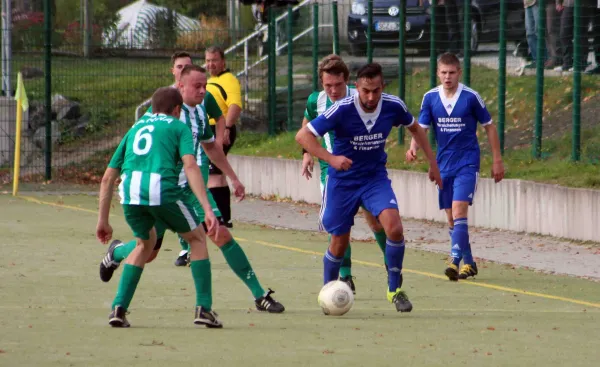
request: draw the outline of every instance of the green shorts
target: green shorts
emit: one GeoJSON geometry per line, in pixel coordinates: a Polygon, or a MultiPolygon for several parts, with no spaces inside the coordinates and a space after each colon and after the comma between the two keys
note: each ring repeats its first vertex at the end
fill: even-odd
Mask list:
{"type": "MultiPolygon", "coordinates": [[[[197,215],[199,223],[204,223],[204,210],[201,205],[192,191],[188,188],[183,191],[184,194],[182,200],[189,207],[193,208],[195,214],[197,215]]],[[[160,219],[157,219],[155,226],[157,234],[157,238],[163,237],[167,229],[169,229],[168,225],[160,219]]],[[[207,195],[212,208],[215,215],[218,219],[222,216],[210,191],[207,191],[207,195]]]]}
{"type": "Polygon", "coordinates": [[[320,173],[320,185],[321,195],[323,195],[324,190],[327,177],[328,173],[328,168],[329,166],[327,162],[320,160],[319,159],[320,173]]]}
{"type": "MultiPolygon", "coordinates": [[[[206,227],[204,224],[205,213],[204,210],[197,199],[194,193],[189,188],[184,191],[186,200],[193,201],[195,204],[195,208],[199,216],[200,220],[204,227],[206,232],[206,227]]],[[[218,218],[220,223],[223,224],[222,215],[216,204],[216,203],[210,191],[207,189],[207,194],[208,200],[213,210],[214,215],[218,218]]],[[[188,243],[179,235],[179,241],[181,245],[185,245],[188,243]]]]}
{"type": "MultiPolygon", "coordinates": [[[[193,192],[190,188],[183,189],[183,199],[187,204],[192,206],[195,210],[199,218],[200,222],[204,222],[205,213],[203,208],[193,192]]],[[[217,218],[222,216],[222,215],[218,208],[216,203],[210,191],[207,189],[207,194],[208,200],[210,204],[213,209],[213,213],[217,218]]]]}
{"type": "Polygon", "coordinates": [[[169,229],[177,233],[185,233],[193,230],[200,225],[202,221],[192,205],[184,200],[180,200],[174,203],[169,203],[158,206],[123,205],[125,219],[132,230],[136,238],[140,238],[144,240],[148,240],[150,231],[159,221],[163,235],[165,229],[169,229]]]}

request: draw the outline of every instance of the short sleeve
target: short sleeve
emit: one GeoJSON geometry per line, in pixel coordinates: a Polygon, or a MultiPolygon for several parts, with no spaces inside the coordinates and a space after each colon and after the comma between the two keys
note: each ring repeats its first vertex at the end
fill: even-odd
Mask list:
{"type": "MultiPolygon", "coordinates": [[[[209,124],[204,124],[203,130],[201,135],[199,139],[201,143],[209,143],[215,141],[215,137],[212,129],[209,124]]],[[[206,113],[201,107],[200,112],[201,113],[206,113]]]]}
{"type": "Polygon", "coordinates": [[[490,114],[486,107],[485,103],[479,94],[473,91],[471,104],[473,113],[477,119],[479,123],[483,126],[488,125],[492,123],[492,119],[490,114]]]}
{"type": "Polygon", "coordinates": [[[320,137],[329,131],[334,130],[339,123],[339,121],[343,121],[344,108],[337,102],[326,111],[315,119],[310,122],[307,126],[309,129],[315,136],[320,137]]]}
{"type": "Polygon", "coordinates": [[[431,104],[429,96],[429,93],[428,93],[424,95],[422,102],[419,116],[418,121],[421,126],[425,128],[430,128],[430,127],[432,123],[432,117],[431,104]]]}
{"type": "Polygon", "coordinates": [[[189,128],[183,124],[179,125],[178,123],[179,135],[179,144],[178,148],[179,152],[179,156],[182,158],[186,155],[190,155],[194,156],[195,152],[194,151],[194,147],[192,134],[189,128]]]}
{"type": "Polygon", "coordinates": [[[216,120],[218,119],[222,116],[222,112],[217,103],[214,97],[210,92],[207,92],[204,98],[204,105],[209,118],[216,120]]]}
{"type": "Polygon", "coordinates": [[[231,73],[230,79],[225,85],[225,89],[227,94],[227,98],[226,103],[228,107],[232,105],[237,105],[241,108],[242,107],[241,94],[241,89],[240,84],[237,78],[231,73]]]}
{"type": "Polygon", "coordinates": [[[397,110],[396,118],[393,124],[395,127],[401,126],[405,126],[407,127],[412,125],[415,121],[414,117],[408,110],[407,106],[402,100],[398,98],[397,101],[392,102],[395,106],[397,110]]]}
{"type": "Polygon", "coordinates": [[[108,165],[108,167],[117,169],[121,169],[122,166],[124,162],[125,154],[126,149],[127,139],[131,130],[129,130],[127,134],[124,137],[115,151],[108,165]]]}
{"type": "Polygon", "coordinates": [[[306,108],[304,112],[304,116],[309,122],[315,119],[317,116],[316,109],[317,111],[317,93],[313,93],[307,98],[306,108]]]}

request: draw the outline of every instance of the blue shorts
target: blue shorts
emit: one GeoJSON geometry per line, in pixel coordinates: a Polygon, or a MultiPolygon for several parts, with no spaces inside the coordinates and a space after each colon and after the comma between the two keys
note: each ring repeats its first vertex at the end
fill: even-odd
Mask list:
{"type": "Polygon", "coordinates": [[[460,201],[467,202],[472,205],[476,190],[479,171],[477,167],[465,166],[458,171],[455,175],[442,178],[443,184],[443,189],[438,191],[439,209],[452,209],[452,201],[460,201]]]}
{"type": "Polygon", "coordinates": [[[324,229],[329,233],[335,235],[340,235],[349,233],[354,223],[354,217],[361,205],[374,216],[378,217],[381,212],[386,209],[394,209],[398,210],[398,204],[389,179],[385,175],[381,177],[358,181],[346,179],[337,179],[330,177],[327,178],[324,191],[320,216],[320,221],[324,229]]]}

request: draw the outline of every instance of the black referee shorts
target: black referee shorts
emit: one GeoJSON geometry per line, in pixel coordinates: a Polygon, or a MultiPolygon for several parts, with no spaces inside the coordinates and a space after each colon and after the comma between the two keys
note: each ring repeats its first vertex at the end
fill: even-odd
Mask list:
{"type": "MultiPolygon", "coordinates": [[[[234,144],[236,139],[237,133],[237,128],[235,124],[234,126],[230,128],[230,144],[226,145],[223,145],[223,150],[225,154],[226,155],[227,155],[229,151],[234,144]]],[[[211,162],[209,160],[209,174],[214,175],[219,175],[223,174],[221,170],[211,162]]],[[[216,137],[216,125],[210,125],[212,130],[216,137]]]]}

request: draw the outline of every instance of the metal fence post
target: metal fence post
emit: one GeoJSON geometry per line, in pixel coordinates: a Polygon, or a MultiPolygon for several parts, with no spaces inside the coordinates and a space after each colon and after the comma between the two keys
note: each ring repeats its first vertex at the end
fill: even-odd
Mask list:
{"type": "Polygon", "coordinates": [[[12,15],[11,0],[2,0],[2,73],[2,87],[6,96],[12,96],[11,70],[12,58],[12,47],[11,43],[12,35],[12,15]]]}
{"type": "Polygon", "coordinates": [[[545,15],[546,10],[545,8],[546,0],[538,0],[539,11],[538,16],[539,21],[537,25],[537,48],[536,67],[536,102],[535,125],[534,131],[533,154],[534,158],[541,159],[542,135],[542,131],[544,96],[544,73],[545,37],[546,24],[545,15]]]}
{"type": "MultiPolygon", "coordinates": [[[[581,0],[574,0],[574,39],[573,66],[574,70],[573,77],[573,92],[572,135],[572,150],[571,159],[574,161],[579,161],[580,157],[581,129],[580,125],[581,93],[581,75],[583,55],[587,55],[588,51],[587,42],[588,44],[587,37],[582,37],[581,20],[582,13],[581,8],[581,0]],[[582,40],[584,43],[584,51],[582,55],[582,40]]],[[[597,27],[598,25],[593,25],[597,27]]]]}
{"type": "Polygon", "coordinates": [[[339,31],[338,8],[338,2],[339,1],[335,0],[332,3],[332,11],[333,33],[333,53],[337,55],[341,54],[340,53],[339,36],[339,31]]]}
{"type": "Polygon", "coordinates": [[[373,58],[372,34],[372,32],[374,27],[373,22],[373,0],[368,0],[368,14],[367,37],[367,62],[372,64],[373,58]]]}
{"type": "Polygon", "coordinates": [[[52,127],[51,86],[51,61],[52,39],[51,9],[50,4],[50,0],[44,0],[44,45],[45,83],[45,135],[45,172],[46,180],[51,180],[52,176],[52,127]]]}
{"type": "Polygon", "coordinates": [[[313,91],[318,91],[318,64],[319,30],[319,4],[315,1],[313,4],[313,28],[312,51],[312,75],[313,73],[312,81],[313,91]]]}
{"type": "MultiPolygon", "coordinates": [[[[406,73],[405,50],[406,26],[405,28],[406,20],[406,0],[400,0],[399,19],[399,74],[398,78],[399,86],[398,95],[403,101],[405,98],[406,84],[406,73]]],[[[399,127],[398,132],[398,141],[400,145],[404,145],[405,136],[405,132],[403,127],[399,127]]]]}
{"type": "Polygon", "coordinates": [[[505,116],[506,85],[506,36],[505,38],[506,30],[506,0],[500,0],[500,18],[499,41],[499,59],[498,92],[498,126],[497,126],[500,143],[501,154],[504,154],[505,116]]]}
{"type": "Polygon", "coordinates": [[[287,131],[292,131],[293,127],[293,84],[293,34],[292,29],[293,23],[293,16],[292,5],[288,4],[287,13],[287,41],[288,63],[288,76],[287,80],[288,84],[287,107],[287,131]]]}
{"type": "MultiPolygon", "coordinates": [[[[437,55],[436,36],[436,30],[437,26],[436,22],[437,4],[437,0],[431,0],[430,10],[431,8],[430,20],[430,68],[430,88],[434,88],[437,84],[437,60],[436,53],[437,55]]],[[[429,138],[430,145],[434,147],[436,142],[436,138],[435,129],[433,124],[430,129],[429,138]]]]}
{"type": "Polygon", "coordinates": [[[471,78],[471,0],[464,0],[463,15],[464,13],[463,44],[463,51],[464,55],[463,66],[463,84],[469,86],[471,78]]]}
{"type": "Polygon", "coordinates": [[[268,75],[269,89],[268,98],[269,104],[268,108],[269,114],[269,120],[268,131],[269,135],[275,135],[276,103],[277,103],[276,88],[276,44],[275,37],[276,39],[275,30],[275,12],[273,7],[269,6],[268,11],[268,45],[269,49],[268,60],[268,75]]]}

